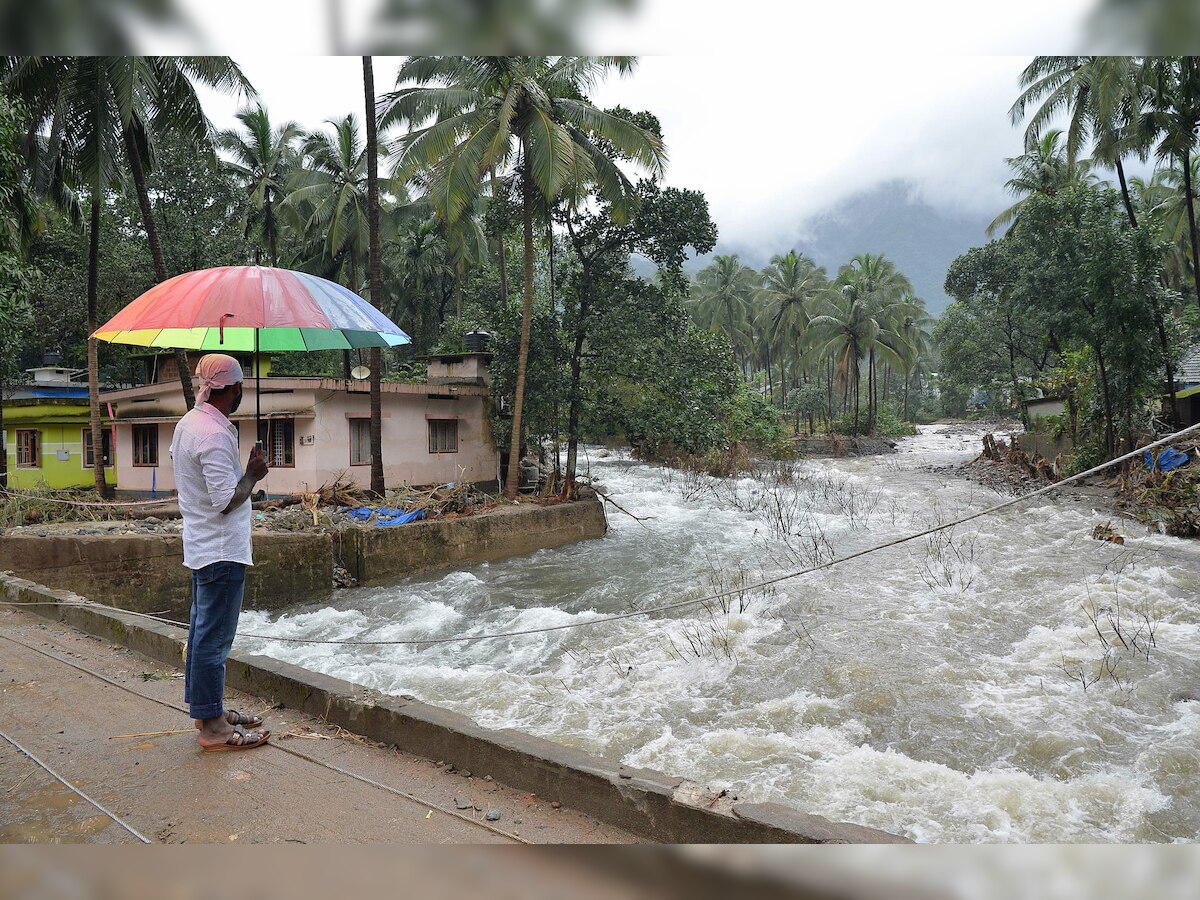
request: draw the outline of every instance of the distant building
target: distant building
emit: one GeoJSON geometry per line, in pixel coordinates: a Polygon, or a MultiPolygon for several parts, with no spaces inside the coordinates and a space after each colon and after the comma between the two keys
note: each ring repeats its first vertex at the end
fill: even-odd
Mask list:
{"type": "MultiPolygon", "coordinates": [[[[2,400],[4,416],[3,451],[7,456],[8,487],[23,489],[43,487],[52,489],[85,488],[95,485],[87,385],[75,379],[81,372],[51,364],[27,370],[31,379],[21,384],[6,386],[2,400]]],[[[107,480],[111,485],[117,483],[110,422],[106,413],[102,418],[104,426],[103,451],[107,480]]]]}
{"type": "Polygon", "coordinates": [[[1046,396],[1038,398],[1027,400],[1022,403],[1025,408],[1028,421],[1032,424],[1041,419],[1060,415],[1065,412],[1067,408],[1066,399],[1058,396],[1046,396]]]}
{"type": "MultiPolygon", "coordinates": [[[[257,439],[264,442],[272,472],[259,486],[271,495],[313,491],[340,480],[367,486],[370,481],[370,407],[368,382],[362,380],[270,375],[269,359],[263,356],[261,390],[262,424],[255,435],[256,388],[252,356],[236,354],[246,370],[245,398],[234,416],[244,457],[257,439]]],[[[428,383],[386,383],[382,384],[382,430],[384,473],[387,486],[439,484],[463,480],[475,483],[496,482],[498,455],[491,431],[489,354],[470,352],[427,359],[428,383]]],[[[175,490],[170,449],[175,426],[186,410],[174,356],[159,356],[146,363],[147,385],[108,392],[102,397],[115,408],[117,483],[120,492],[138,496],[175,490]]],[[[193,370],[200,354],[188,357],[193,370]]]]}

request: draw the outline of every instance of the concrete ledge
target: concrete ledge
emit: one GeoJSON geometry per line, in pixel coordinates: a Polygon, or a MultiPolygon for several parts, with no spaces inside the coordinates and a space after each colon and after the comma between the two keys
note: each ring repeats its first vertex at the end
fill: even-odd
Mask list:
{"type": "MultiPolygon", "coordinates": [[[[335,561],[363,584],[377,584],[446,567],[498,559],[602,536],[607,527],[602,504],[594,500],[545,506],[528,504],[503,506],[483,514],[460,519],[440,519],[391,528],[351,528],[332,534],[256,531],[253,538],[255,565],[247,570],[245,609],[280,610],[296,604],[326,601],[332,593],[335,561]]],[[[100,603],[138,612],[152,612],[186,620],[190,609],[190,573],[183,566],[182,538],[177,535],[134,534],[94,535],[16,533],[0,536],[0,567],[41,584],[78,591],[100,603]]]]}
{"type": "Polygon", "coordinates": [[[498,507],[485,513],[464,518],[427,520],[395,528],[351,528],[335,535],[336,551],[343,566],[362,584],[378,584],[449,566],[487,561],[556,547],[605,535],[607,526],[603,505],[599,500],[580,500],[569,503],[542,505],[523,504],[498,507]]]}
{"type": "MultiPolygon", "coordinates": [[[[100,603],[139,612],[153,612],[185,620],[190,610],[190,572],[183,567],[182,537],[173,535],[53,535],[8,534],[0,537],[0,571],[9,570],[42,584],[81,592],[100,603]]],[[[309,601],[325,599],[332,593],[333,544],[329,534],[258,533],[254,539],[254,554],[257,565],[248,569],[244,605],[252,609],[279,610],[295,603],[299,597],[309,601]]]]}
{"type": "MultiPolygon", "coordinates": [[[[837,823],[776,804],[737,803],[715,795],[698,784],[650,770],[629,768],[578,750],[514,731],[485,729],[466,716],[405,697],[386,696],[348,682],[265,657],[235,652],[230,656],[226,680],[235,687],[310,713],[368,738],[394,745],[407,752],[492,776],[498,781],[665,843],[909,843],[901,837],[857,825],[837,823]]],[[[129,648],[168,665],[179,666],[187,634],[181,629],[135,616],[91,606],[31,605],[28,610],[129,648]]],[[[13,603],[52,604],[83,599],[70,591],[47,588],[8,574],[0,574],[0,594],[13,603]]]]}

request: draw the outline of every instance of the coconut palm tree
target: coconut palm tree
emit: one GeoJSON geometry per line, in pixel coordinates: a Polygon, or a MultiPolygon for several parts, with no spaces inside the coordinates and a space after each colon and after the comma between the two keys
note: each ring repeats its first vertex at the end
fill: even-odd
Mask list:
{"type": "Polygon", "coordinates": [[[710,264],[697,274],[692,298],[699,321],[711,330],[727,333],[739,366],[746,372],[746,354],[752,347],[750,332],[752,302],[761,286],[760,275],[752,268],[741,263],[737,254],[716,255],[710,264]]]}
{"type": "Polygon", "coordinates": [[[1063,132],[1050,128],[1028,147],[1026,153],[1006,160],[1014,174],[1005,184],[1006,189],[1019,199],[990,223],[986,231],[990,235],[1016,225],[1028,196],[1039,193],[1052,196],[1065,187],[1077,183],[1092,183],[1095,179],[1090,175],[1092,163],[1088,160],[1070,161],[1063,143],[1063,132]]]}
{"type": "Polygon", "coordinates": [[[1144,129],[1155,134],[1155,155],[1161,160],[1174,160],[1183,178],[1185,212],[1187,216],[1191,267],[1198,305],[1200,300],[1200,234],[1197,230],[1192,161],[1200,127],[1200,59],[1190,57],[1149,57],[1146,62],[1146,80],[1152,92],[1151,107],[1143,119],[1144,129]]]}
{"type": "Polygon", "coordinates": [[[805,342],[807,329],[816,301],[828,288],[828,281],[824,268],[818,266],[808,257],[791,250],[787,254],[774,256],[762,273],[761,295],[772,315],[770,331],[772,338],[785,340],[788,346],[779,357],[781,388],[781,405],[785,405],[787,398],[787,382],[784,369],[788,357],[798,369],[805,342]]]}
{"type": "Polygon", "coordinates": [[[830,297],[820,306],[820,314],[811,319],[810,328],[818,356],[828,356],[834,360],[836,378],[846,397],[853,395],[854,429],[858,433],[860,417],[861,363],[867,360],[869,404],[867,430],[872,432],[875,421],[875,366],[878,359],[902,369],[905,343],[900,333],[906,316],[919,316],[920,310],[908,302],[912,290],[907,278],[896,269],[894,263],[882,255],[859,254],[840,270],[830,297]]]}
{"type": "Polygon", "coordinates": [[[561,198],[576,203],[592,190],[620,214],[629,210],[635,195],[632,184],[613,159],[620,155],[658,175],[666,160],[660,138],[620,117],[598,109],[587,98],[587,91],[609,72],[630,73],[636,63],[632,57],[556,56],[489,57],[412,57],[398,69],[397,90],[383,99],[381,125],[403,124],[415,128],[398,143],[400,173],[428,172],[428,196],[439,216],[450,224],[474,205],[486,173],[513,165],[520,190],[524,247],[524,293],[513,410],[509,474],[504,494],[515,497],[519,479],[519,455],[534,283],[534,218],[547,219],[550,208],[561,198]]]}
{"type": "Polygon", "coordinates": [[[1073,166],[1089,141],[1094,143],[1093,160],[1115,167],[1130,224],[1137,224],[1123,162],[1128,155],[1146,158],[1150,142],[1141,123],[1151,96],[1140,58],[1124,56],[1038,56],[1026,67],[1021,76],[1022,92],[1009,111],[1014,125],[1029,115],[1025,145],[1034,147],[1046,125],[1065,113],[1068,117],[1065,146],[1068,166],[1073,166]]]}
{"type": "Polygon", "coordinates": [[[243,215],[244,232],[248,238],[256,232],[255,263],[261,263],[262,243],[266,245],[270,266],[278,266],[279,219],[275,206],[286,196],[288,181],[298,161],[294,143],[303,135],[298,125],[289,121],[273,127],[267,110],[261,103],[252,108],[243,109],[236,114],[243,130],[225,129],[217,135],[217,146],[229,157],[223,165],[241,181],[247,200],[243,215]]]}
{"type": "MultiPolygon", "coordinates": [[[[335,273],[344,265],[347,271],[344,277],[349,287],[357,292],[361,287],[361,274],[365,269],[369,247],[367,170],[367,155],[357,116],[351,113],[340,120],[326,120],[332,131],[320,130],[307,133],[302,144],[303,165],[294,171],[286,187],[287,195],[279,204],[279,212],[296,211],[303,233],[313,240],[306,257],[316,250],[325,261],[325,271],[335,273]]],[[[301,268],[310,267],[314,261],[310,259],[301,264],[301,268]]]]}
{"type": "Polygon", "coordinates": [[[914,296],[909,295],[901,299],[900,311],[906,306],[912,308],[904,311],[896,323],[899,327],[895,329],[902,342],[899,351],[901,372],[904,376],[903,417],[905,421],[910,421],[909,397],[912,377],[920,368],[922,363],[929,355],[932,345],[931,330],[935,320],[927,313],[924,301],[914,296]]]}

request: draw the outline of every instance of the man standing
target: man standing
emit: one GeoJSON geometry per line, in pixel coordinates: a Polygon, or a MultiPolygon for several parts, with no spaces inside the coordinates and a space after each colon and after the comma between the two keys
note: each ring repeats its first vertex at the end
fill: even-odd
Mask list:
{"type": "Polygon", "coordinates": [[[171,448],[179,505],[183,520],[184,565],[192,571],[192,599],[185,667],[185,700],[200,732],[199,745],[208,752],[248,749],[266,744],[270,731],[243,729],[261,725],[263,719],[223,708],[226,659],[231,649],[242,604],[246,565],[252,565],[250,496],[256,483],[265,477],[269,469],[257,444],[251,452],[244,475],[239,462],[237,427],[229,419],[242,400],[244,376],[239,362],[225,354],[208,354],[200,360],[196,373],[201,382],[196,405],[177,425],[171,448]]]}

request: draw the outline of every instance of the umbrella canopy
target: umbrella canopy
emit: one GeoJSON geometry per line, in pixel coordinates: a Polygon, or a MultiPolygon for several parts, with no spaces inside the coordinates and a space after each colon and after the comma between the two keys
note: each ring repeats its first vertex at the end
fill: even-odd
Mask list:
{"type": "Polygon", "coordinates": [[[411,342],[409,336],[368,302],[343,286],[313,275],[292,270],[254,266],[232,266],[201,270],[176,276],[148,290],[98,329],[94,336],[103,341],[140,346],[218,351],[275,352],[334,350],[397,346],[411,342]]]}

